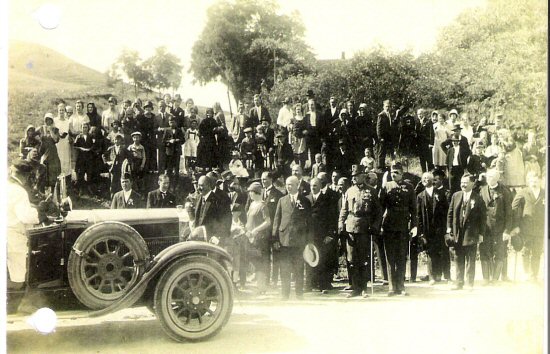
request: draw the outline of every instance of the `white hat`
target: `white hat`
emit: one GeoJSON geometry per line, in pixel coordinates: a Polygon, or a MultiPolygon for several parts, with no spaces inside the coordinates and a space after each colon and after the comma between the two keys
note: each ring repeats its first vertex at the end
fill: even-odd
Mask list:
{"type": "Polygon", "coordinates": [[[305,247],[303,252],[303,256],[304,260],[308,265],[312,267],[316,267],[319,263],[319,253],[317,247],[312,243],[307,243],[305,247]]]}

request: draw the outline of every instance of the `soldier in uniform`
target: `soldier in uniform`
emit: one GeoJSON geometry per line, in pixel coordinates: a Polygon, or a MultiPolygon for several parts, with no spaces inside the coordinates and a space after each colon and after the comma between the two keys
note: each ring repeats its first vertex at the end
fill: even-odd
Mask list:
{"type": "Polygon", "coordinates": [[[338,227],[340,233],[345,232],[347,237],[346,244],[347,256],[350,266],[350,270],[352,293],[347,296],[352,297],[360,296],[366,288],[367,282],[370,277],[370,244],[369,235],[376,235],[379,231],[381,219],[381,210],[380,203],[375,190],[366,184],[366,175],[360,174],[356,176],[357,184],[346,191],[340,212],[338,227]]]}
{"type": "Polygon", "coordinates": [[[392,181],[388,181],[382,189],[380,195],[380,201],[384,215],[382,223],[382,233],[386,254],[388,268],[389,286],[388,296],[401,295],[408,295],[405,291],[404,285],[406,264],[407,251],[409,238],[409,226],[412,237],[416,237],[417,227],[417,221],[416,200],[414,188],[411,184],[403,180],[403,169],[401,163],[395,161],[391,167],[391,173],[392,181]]]}

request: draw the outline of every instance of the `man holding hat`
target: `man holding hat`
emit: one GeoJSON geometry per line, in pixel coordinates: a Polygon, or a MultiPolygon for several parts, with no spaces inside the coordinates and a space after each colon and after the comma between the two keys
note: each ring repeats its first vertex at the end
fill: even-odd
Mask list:
{"type": "Polygon", "coordinates": [[[469,156],[471,155],[471,150],[469,146],[467,138],[461,135],[461,127],[460,123],[456,123],[452,129],[453,133],[451,137],[445,141],[441,143],[441,147],[446,154],[449,183],[449,188],[452,194],[460,190],[460,180],[467,166],[469,156]]]}
{"type": "Polygon", "coordinates": [[[407,252],[409,240],[409,236],[416,237],[417,231],[417,213],[416,198],[413,186],[403,179],[403,169],[401,163],[395,161],[391,167],[391,180],[385,184],[380,193],[380,200],[382,207],[383,218],[382,225],[382,233],[386,254],[388,268],[389,286],[388,296],[401,295],[407,295],[404,286],[407,252]]]}
{"type": "Polygon", "coordinates": [[[339,214],[338,230],[340,234],[345,233],[347,259],[349,263],[350,276],[352,291],[347,297],[353,297],[360,296],[366,289],[367,283],[373,276],[370,272],[371,263],[370,254],[371,253],[369,237],[372,237],[379,232],[382,215],[382,209],[376,191],[366,183],[366,175],[361,173],[356,176],[356,185],[351,187],[346,191],[342,201],[342,207],[339,214]]]}
{"type": "Polygon", "coordinates": [[[273,246],[275,250],[279,250],[281,258],[281,265],[282,299],[287,300],[290,295],[290,284],[291,274],[294,274],[296,295],[300,300],[303,296],[304,268],[303,252],[306,242],[312,239],[311,232],[311,205],[308,199],[299,193],[299,179],[295,176],[290,176],[286,180],[287,195],[279,199],[272,227],[272,232],[273,246]]]}

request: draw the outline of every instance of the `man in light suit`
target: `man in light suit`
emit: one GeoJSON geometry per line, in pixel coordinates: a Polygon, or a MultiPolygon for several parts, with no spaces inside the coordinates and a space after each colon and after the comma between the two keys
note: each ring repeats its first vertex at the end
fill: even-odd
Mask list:
{"type": "Polygon", "coordinates": [[[122,190],[114,194],[112,200],[111,209],[134,209],[142,207],[142,196],[138,193],[132,190],[132,183],[130,173],[126,173],[122,175],[120,182],[121,182],[122,190]]]}
{"type": "Polygon", "coordinates": [[[535,170],[527,173],[527,187],[519,192],[517,194],[513,200],[512,207],[514,218],[514,227],[513,234],[520,234],[524,242],[523,261],[525,272],[531,281],[537,280],[540,263],[540,257],[544,249],[544,233],[545,211],[545,190],[541,186],[541,182],[539,174],[535,170]]]}
{"type": "Polygon", "coordinates": [[[147,199],[146,208],[176,208],[175,197],[173,194],[169,192],[170,183],[170,179],[169,175],[165,174],[161,174],[158,179],[159,188],[155,190],[148,193],[147,199]]]}
{"type": "Polygon", "coordinates": [[[486,217],[486,208],[482,198],[472,190],[475,183],[475,177],[469,174],[465,174],[461,179],[460,185],[461,191],[454,193],[451,199],[447,215],[447,229],[446,242],[449,246],[455,258],[456,278],[456,283],[451,290],[460,290],[464,287],[465,270],[467,275],[467,284],[471,289],[474,285],[475,273],[475,263],[478,243],[483,242],[483,238],[485,233],[486,217]]]}
{"type": "Polygon", "coordinates": [[[279,200],[276,211],[272,229],[272,235],[274,242],[274,248],[280,250],[281,262],[282,299],[287,300],[290,295],[290,285],[291,273],[294,274],[296,295],[299,300],[303,297],[304,273],[304,262],[302,254],[306,243],[312,240],[310,223],[311,213],[311,205],[308,199],[298,191],[299,181],[296,176],[291,176],[286,179],[286,186],[288,194],[279,200]]]}

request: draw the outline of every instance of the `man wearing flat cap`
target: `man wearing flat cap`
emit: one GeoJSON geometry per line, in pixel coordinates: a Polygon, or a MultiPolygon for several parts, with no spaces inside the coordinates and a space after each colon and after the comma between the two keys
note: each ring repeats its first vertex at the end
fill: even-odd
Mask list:
{"type": "Polygon", "coordinates": [[[441,147],[446,154],[449,183],[449,188],[452,194],[460,190],[460,180],[468,164],[468,159],[471,154],[471,150],[467,138],[461,135],[461,127],[459,123],[453,125],[453,133],[450,138],[441,143],[441,147]]]}
{"type": "Polygon", "coordinates": [[[382,224],[382,233],[386,254],[388,270],[389,284],[389,289],[388,296],[401,295],[408,295],[405,290],[404,284],[407,254],[410,236],[416,237],[417,231],[417,209],[414,187],[403,179],[403,169],[401,163],[395,161],[391,167],[391,180],[385,184],[380,193],[380,202],[382,206],[383,219],[382,224]]]}

